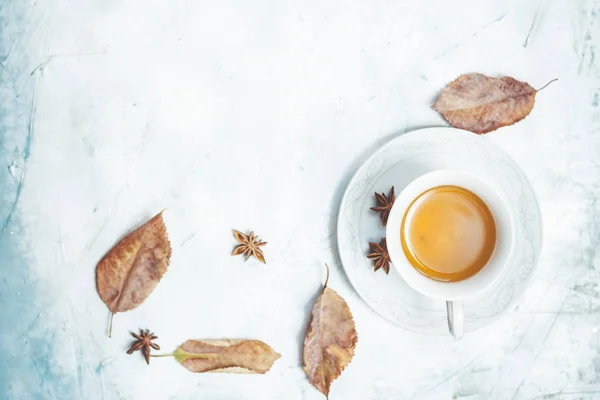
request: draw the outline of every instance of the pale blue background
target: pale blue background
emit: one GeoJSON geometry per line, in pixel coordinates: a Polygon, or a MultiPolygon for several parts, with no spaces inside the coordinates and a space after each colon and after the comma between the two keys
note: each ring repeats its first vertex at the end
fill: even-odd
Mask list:
{"type": "Polygon", "coordinates": [[[306,379],[299,356],[308,313],[324,277],[323,262],[332,267],[330,285],[346,299],[355,317],[359,338],[355,358],[333,386],[330,399],[462,400],[600,399],[600,100],[600,70],[596,54],[600,38],[600,0],[401,0],[397,1],[191,0],[0,0],[0,399],[145,399],[181,399],[302,400],[323,398],[306,379]],[[486,138],[506,150],[524,170],[540,199],[545,237],[538,271],[519,306],[492,325],[457,342],[448,337],[428,337],[404,331],[379,317],[360,299],[347,280],[337,257],[335,223],[341,195],[354,171],[369,154],[392,138],[419,127],[445,125],[445,121],[429,107],[443,86],[466,71],[512,76],[536,87],[560,78],[538,95],[533,113],[520,123],[489,134],[486,138]],[[99,259],[124,233],[167,206],[165,217],[173,248],[172,264],[157,289],[139,309],[116,316],[113,340],[106,337],[108,313],[94,288],[94,268],[99,259]],[[194,375],[167,358],[146,365],[138,355],[126,355],[130,330],[154,329],[165,352],[192,338],[260,338],[283,355],[265,376],[194,375]],[[267,241],[267,267],[231,257],[232,229],[254,230],[267,241]]]}

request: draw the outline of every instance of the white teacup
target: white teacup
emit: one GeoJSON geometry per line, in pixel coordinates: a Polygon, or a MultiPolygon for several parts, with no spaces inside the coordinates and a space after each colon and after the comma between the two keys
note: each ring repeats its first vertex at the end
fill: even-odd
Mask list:
{"type": "Polygon", "coordinates": [[[449,331],[456,338],[462,337],[464,330],[464,320],[462,306],[462,301],[480,294],[495,284],[505,272],[513,252],[514,242],[514,216],[499,192],[480,178],[470,173],[458,170],[437,170],[420,176],[406,186],[397,197],[388,218],[386,230],[387,247],[393,265],[408,285],[424,295],[432,298],[446,301],[449,331]],[[474,275],[464,280],[453,282],[443,282],[429,278],[414,268],[404,252],[401,242],[401,227],[403,218],[412,202],[420,195],[429,189],[447,185],[457,186],[469,190],[478,196],[486,203],[494,218],[496,229],[496,245],[491,257],[485,266],[474,275]]]}

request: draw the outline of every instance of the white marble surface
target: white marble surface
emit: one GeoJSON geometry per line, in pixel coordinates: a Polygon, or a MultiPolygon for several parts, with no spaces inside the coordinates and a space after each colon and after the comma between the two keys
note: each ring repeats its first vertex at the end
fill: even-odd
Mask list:
{"type": "Polygon", "coordinates": [[[324,277],[323,262],[333,265],[330,285],[346,298],[355,316],[359,338],[354,360],[332,387],[330,399],[600,399],[600,107],[600,70],[595,53],[600,42],[600,0],[581,0],[265,1],[125,0],[121,1],[7,0],[0,6],[0,123],[1,187],[0,297],[3,313],[0,340],[0,399],[322,399],[301,370],[301,346],[308,314],[324,277]],[[335,222],[341,196],[353,172],[368,155],[391,138],[419,127],[445,125],[445,121],[429,107],[440,89],[459,74],[474,71],[492,75],[509,75],[539,87],[555,77],[560,80],[539,94],[533,113],[521,123],[487,135],[517,161],[533,183],[542,207],[545,239],[538,272],[518,308],[492,325],[457,342],[448,337],[430,337],[407,332],[379,317],[359,298],[347,281],[336,252],[335,222]],[[107,310],[95,292],[94,273],[97,261],[124,233],[164,207],[174,252],[170,269],[149,299],[137,310],[116,316],[113,339],[106,338],[107,310]],[[131,330],[148,327],[156,332],[160,346],[167,351],[189,338],[249,337],[263,339],[283,355],[265,376],[193,375],[170,359],[153,360],[149,368],[138,357],[125,354],[131,330]],[[254,230],[266,240],[268,266],[228,256],[235,243],[230,229],[254,230]]]}

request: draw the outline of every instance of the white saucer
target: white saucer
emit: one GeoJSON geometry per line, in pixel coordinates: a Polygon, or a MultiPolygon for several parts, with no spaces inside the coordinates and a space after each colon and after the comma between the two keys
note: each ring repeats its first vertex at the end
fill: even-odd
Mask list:
{"type": "Polygon", "coordinates": [[[352,179],[342,199],[338,219],[338,246],[342,263],[352,284],[361,297],[377,312],[392,322],[409,330],[429,334],[448,334],[445,302],[427,298],[408,286],[392,266],[388,276],[381,270],[374,272],[372,261],[367,259],[370,241],[379,242],[385,235],[385,229],[381,224],[378,213],[370,210],[375,204],[374,192],[388,192],[393,185],[397,195],[411,181],[424,173],[439,169],[450,168],[471,172],[503,191],[515,216],[515,249],[506,273],[492,288],[479,296],[464,302],[465,332],[476,330],[492,322],[504,312],[510,310],[524,290],[535,268],[541,246],[542,229],[540,212],[535,195],[526,177],[512,159],[483,136],[452,128],[428,128],[407,133],[391,141],[382,147],[361,166],[352,179]]]}

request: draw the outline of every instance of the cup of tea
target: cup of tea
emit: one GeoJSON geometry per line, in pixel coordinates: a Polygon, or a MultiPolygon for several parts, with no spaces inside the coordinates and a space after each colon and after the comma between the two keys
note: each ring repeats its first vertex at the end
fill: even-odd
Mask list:
{"type": "Polygon", "coordinates": [[[463,300],[482,294],[494,285],[505,272],[511,258],[514,246],[514,217],[500,191],[474,174],[463,171],[445,169],[427,173],[417,178],[406,186],[397,197],[390,213],[386,228],[387,247],[393,265],[408,285],[428,297],[445,301],[447,313],[449,331],[456,338],[462,337],[464,330],[463,300]]]}

